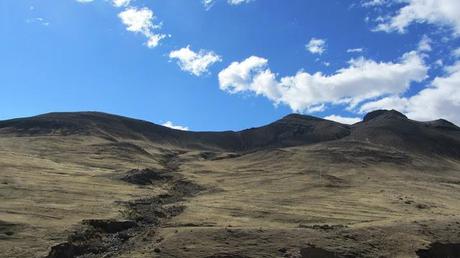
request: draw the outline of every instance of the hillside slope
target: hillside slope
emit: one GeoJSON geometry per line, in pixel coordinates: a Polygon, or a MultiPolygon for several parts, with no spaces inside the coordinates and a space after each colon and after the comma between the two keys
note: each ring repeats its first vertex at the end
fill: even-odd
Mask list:
{"type": "Polygon", "coordinates": [[[309,116],[290,115],[270,124],[237,132],[187,132],[175,130],[144,121],[101,113],[52,113],[34,117],[0,121],[0,257],[289,257],[444,257],[450,252],[455,254],[460,242],[460,153],[460,128],[444,120],[425,122],[414,121],[395,111],[382,110],[370,113],[359,123],[346,125],[309,116]]]}

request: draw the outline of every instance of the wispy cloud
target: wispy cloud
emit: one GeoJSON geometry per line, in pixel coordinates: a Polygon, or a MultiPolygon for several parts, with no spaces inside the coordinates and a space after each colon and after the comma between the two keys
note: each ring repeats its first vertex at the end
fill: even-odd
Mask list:
{"type": "Polygon", "coordinates": [[[254,0],[228,0],[227,2],[232,5],[238,5],[244,3],[248,3],[254,0]]]}
{"type": "Polygon", "coordinates": [[[452,51],[452,56],[456,58],[460,58],[460,47],[458,48],[457,48],[453,50],[452,51]]]}
{"type": "Polygon", "coordinates": [[[432,40],[427,35],[423,35],[422,39],[419,42],[418,47],[418,51],[421,52],[428,52],[432,51],[432,46],[431,48],[432,40]]]}
{"type": "Polygon", "coordinates": [[[365,50],[362,48],[354,48],[350,49],[346,49],[348,50],[345,52],[350,53],[361,53],[365,50]]]}
{"type": "Polygon", "coordinates": [[[35,23],[45,26],[49,26],[50,24],[50,22],[45,19],[41,17],[36,17],[38,18],[31,18],[26,20],[27,23],[35,23]]]}
{"type": "Polygon", "coordinates": [[[363,0],[361,4],[364,7],[375,7],[382,6],[388,4],[390,0],[363,0]]]}
{"type": "Polygon", "coordinates": [[[177,125],[176,125],[172,122],[170,121],[168,121],[162,124],[162,125],[166,127],[178,130],[187,131],[189,131],[189,128],[185,126],[177,125]]]}
{"type": "MultiPolygon", "coordinates": [[[[244,3],[248,3],[253,1],[255,0],[227,0],[227,3],[231,5],[239,5],[244,3]]],[[[202,0],[202,3],[204,7],[208,10],[215,4],[217,0],[202,0]]]]}

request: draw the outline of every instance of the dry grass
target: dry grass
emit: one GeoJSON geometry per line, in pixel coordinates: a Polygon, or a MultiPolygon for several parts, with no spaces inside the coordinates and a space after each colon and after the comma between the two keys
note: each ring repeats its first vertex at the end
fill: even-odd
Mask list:
{"type": "MultiPolygon", "coordinates": [[[[460,167],[457,162],[411,155],[372,145],[337,143],[260,151],[237,157],[215,160],[206,160],[195,150],[180,155],[181,165],[178,172],[190,180],[207,188],[205,192],[185,202],[186,211],[169,221],[150,238],[121,253],[119,257],[203,257],[218,253],[246,254],[251,257],[278,257],[283,254],[277,250],[284,247],[289,252],[313,244],[338,252],[358,252],[363,256],[414,257],[416,250],[433,241],[458,241],[460,205],[460,167]],[[330,229],[320,229],[317,225],[336,225],[330,229]],[[154,252],[154,248],[161,248],[161,253],[154,252]]],[[[69,136],[65,137],[0,137],[0,253],[2,257],[40,257],[46,254],[50,246],[64,241],[73,226],[88,218],[120,218],[120,206],[115,203],[151,195],[159,189],[135,186],[118,180],[117,175],[138,167],[161,168],[161,156],[168,151],[146,142],[114,143],[99,138],[69,136]]]]}
{"type": "Polygon", "coordinates": [[[141,160],[142,165],[153,167],[159,165],[152,159],[147,159],[141,156],[136,158],[135,153],[130,153],[133,157],[124,158],[115,156],[116,152],[109,149],[98,152],[93,150],[100,144],[108,144],[103,140],[95,138],[63,137],[44,137],[40,138],[17,137],[13,138],[0,138],[0,195],[2,199],[0,203],[0,222],[17,225],[14,234],[0,240],[0,252],[2,257],[41,257],[46,254],[50,246],[62,242],[66,239],[69,230],[83,219],[96,218],[115,218],[120,216],[120,206],[116,205],[116,201],[125,201],[138,198],[150,194],[153,190],[149,188],[140,188],[113,178],[114,172],[123,172],[133,168],[141,160]]]}

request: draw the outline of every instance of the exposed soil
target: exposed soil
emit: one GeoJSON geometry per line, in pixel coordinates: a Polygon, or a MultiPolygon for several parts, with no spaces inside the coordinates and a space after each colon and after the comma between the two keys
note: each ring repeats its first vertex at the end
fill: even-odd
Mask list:
{"type": "Polygon", "coordinates": [[[199,156],[200,156],[200,158],[207,160],[220,160],[227,159],[236,158],[241,156],[241,154],[233,153],[229,153],[223,154],[214,152],[210,152],[206,151],[205,152],[201,152],[199,156]]]}
{"type": "Polygon", "coordinates": [[[128,220],[123,221],[107,220],[92,220],[84,221],[81,229],[76,231],[69,237],[67,242],[54,246],[47,257],[52,258],[91,257],[91,256],[104,257],[116,254],[119,251],[125,249],[125,244],[129,239],[147,232],[159,226],[164,222],[182,212],[185,207],[175,204],[184,198],[199,192],[202,188],[184,180],[174,180],[173,182],[168,182],[172,185],[170,193],[154,197],[132,201],[126,204],[126,209],[124,213],[128,220]]]}
{"type": "Polygon", "coordinates": [[[432,244],[426,249],[421,249],[416,252],[419,258],[459,258],[460,256],[460,244],[458,243],[449,243],[445,244],[438,242],[436,242],[432,244]]]}
{"type": "Polygon", "coordinates": [[[217,254],[206,257],[207,258],[247,258],[249,257],[237,254],[233,254],[223,253],[221,254],[217,254]]]}
{"type": "Polygon", "coordinates": [[[53,246],[47,258],[99,257],[107,257],[115,255],[133,246],[129,239],[138,238],[146,234],[151,236],[154,231],[165,222],[183,212],[185,207],[179,203],[185,198],[193,196],[205,189],[185,179],[181,175],[174,173],[180,165],[176,155],[167,155],[164,162],[164,170],[159,170],[147,169],[139,170],[135,169],[128,172],[127,175],[121,178],[124,181],[135,184],[142,185],[152,184],[167,189],[167,193],[142,199],[136,200],[122,204],[125,208],[122,213],[125,220],[97,220],[95,219],[83,221],[79,229],[69,236],[67,242],[53,246]]]}
{"type": "Polygon", "coordinates": [[[17,231],[19,227],[19,225],[14,224],[5,222],[0,220],[0,240],[9,238],[14,237],[14,235],[17,231]]]}
{"type": "Polygon", "coordinates": [[[341,258],[344,256],[340,256],[334,253],[321,248],[313,247],[309,247],[305,248],[302,248],[300,251],[301,258],[341,258]]]}
{"type": "Polygon", "coordinates": [[[149,169],[144,169],[140,170],[138,169],[134,169],[130,171],[126,173],[127,174],[120,179],[129,183],[140,185],[146,185],[162,183],[165,181],[171,180],[172,179],[172,175],[165,173],[165,171],[149,169]]]}

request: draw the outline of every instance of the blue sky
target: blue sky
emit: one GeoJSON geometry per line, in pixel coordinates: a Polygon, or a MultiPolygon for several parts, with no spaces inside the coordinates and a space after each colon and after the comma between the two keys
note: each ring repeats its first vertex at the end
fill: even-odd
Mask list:
{"type": "Polygon", "coordinates": [[[196,130],[237,130],[266,124],[292,112],[303,113],[349,123],[357,122],[366,112],[381,108],[396,108],[413,119],[424,120],[443,118],[460,124],[460,45],[460,2],[456,0],[288,0],[92,0],[7,0],[0,2],[0,86],[2,92],[0,104],[0,119],[28,116],[55,111],[101,111],[143,119],[157,123],[196,130]]]}

